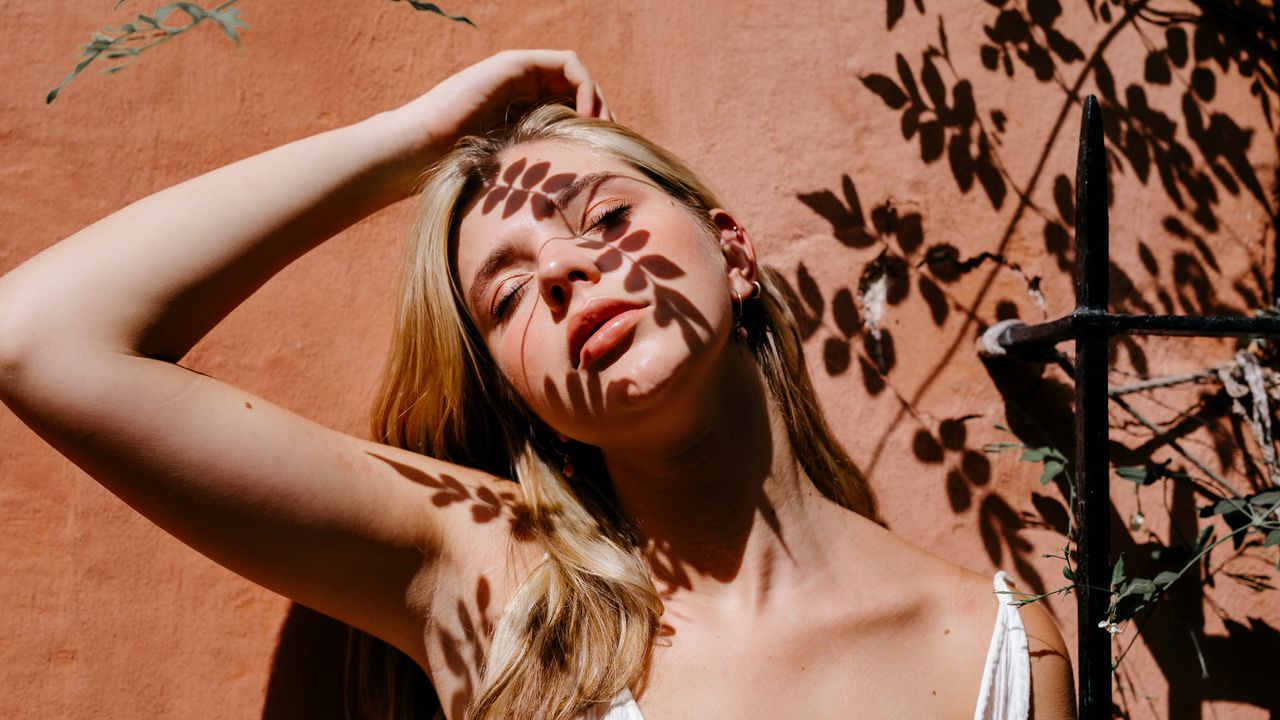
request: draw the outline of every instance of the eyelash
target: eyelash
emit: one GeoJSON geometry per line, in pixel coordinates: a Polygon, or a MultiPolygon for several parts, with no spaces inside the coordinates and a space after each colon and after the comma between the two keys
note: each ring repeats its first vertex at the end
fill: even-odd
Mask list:
{"type": "MultiPolygon", "coordinates": [[[[629,217],[632,206],[627,203],[620,203],[596,215],[588,224],[588,231],[592,231],[603,225],[610,227],[626,221],[629,217]]],[[[517,303],[524,292],[529,281],[527,280],[518,284],[500,297],[495,304],[491,313],[494,323],[500,323],[505,320],[512,306],[517,303]]]]}
{"type": "Polygon", "coordinates": [[[594,230],[608,221],[607,225],[612,226],[626,221],[629,217],[632,206],[627,203],[620,203],[598,214],[593,220],[588,223],[588,231],[594,230]]]}
{"type": "Polygon", "coordinates": [[[529,281],[525,280],[503,294],[494,305],[492,312],[492,317],[495,323],[501,323],[509,313],[510,309],[519,299],[522,295],[529,281]]]}

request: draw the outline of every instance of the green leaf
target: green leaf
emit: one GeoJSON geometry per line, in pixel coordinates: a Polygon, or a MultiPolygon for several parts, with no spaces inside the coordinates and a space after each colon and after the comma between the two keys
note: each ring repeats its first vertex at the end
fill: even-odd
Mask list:
{"type": "Polygon", "coordinates": [[[1147,484],[1147,480],[1150,474],[1146,468],[1142,466],[1116,466],[1116,474],[1123,479],[1140,484],[1147,484]]]}
{"type": "Polygon", "coordinates": [[[1046,485],[1063,472],[1065,465],[1061,462],[1057,460],[1048,460],[1045,463],[1040,482],[1041,485],[1046,485]]]}
{"type": "Polygon", "coordinates": [[[1121,596],[1139,596],[1146,600],[1150,600],[1151,596],[1156,593],[1157,587],[1152,580],[1143,578],[1135,578],[1130,581],[1121,594],[1121,596]]]}
{"type": "Polygon", "coordinates": [[[1264,548],[1265,548],[1280,544],[1280,529],[1276,530],[1273,530],[1268,533],[1264,542],[1264,548]]]}
{"type": "MultiPolygon", "coordinates": [[[[80,61],[61,83],[47,94],[45,103],[52,103],[63,89],[90,64],[99,59],[116,60],[137,56],[141,53],[190,30],[207,18],[219,25],[225,34],[239,45],[240,39],[236,29],[249,27],[239,17],[239,9],[225,9],[236,0],[229,0],[217,8],[207,9],[193,2],[174,2],[156,9],[152,15],[139,14],[133,22],[122,24],[119,29],[105,28],[99,32],[94,32],[89,43],[81,46],[80,61]],[[184,25],[166,25],[162,23],[177,10],[186,14],[190,20],[184,25]]],[[[108,66],[103,72],[109,74],[117,73],[129,65],[131,59],[108,66]]]]}
{"type": "Polygon", "coordinates": [[[1066,579],[1072,582],[1075,582],[1075,576],[1071,569],[1066,566],[1062,566],[1062,573],[1066,579]]]}
{"type": "Polygon", "coordinates": [[[1042,447],[1038,448],[1028,448],[1021,457],[1021,461],[1034,462],[1042,462],[1048,453],[1048,448],[1042,447]]]}
{"type": "Polygon", "coordinates": [[[1124,572],[1124,561],[1123,554],[1121,554],[1113,568],[1110,585],[1113,589],[1119,585],[1125,579],[1124,572]]]}
{"type": "Polygon", "coordinates": [[[1249,498],[1249,502],[1260,509],[1265,510],[1270,508],[1280,502],[1280,489],[1260,493],[1249,498]]]}
{"type": "Polygon", "coordinates": [[[1132,618],[1143,608],[1148,604],[1147,600],[1141,596],[1136,594],[1123,596],[1116,601],[1113,616],[1113,621],[1119,623],[1132,618]]]}
{"type": "Polygon", "coordinates": [[[1220,501],[1214,505],[1212,510],[1211,515],[1216,515],[1234,512],[1246,513],[1249,503],[1245,499],[1237,498],[1231,498],[1220,501]]]}
{"type": "Polygon", "coordinates": [[[1166,571],[1158,574],[1153,580],[1154,584],[1162,590],[1166,588],[1176,580],[1178,579],[1178,574],[1170,571],[1166,571]]]}
{"type": "Polygon", "coordinates": [[[983,450],[986,452],[1001,452],[1010,449],[1019,449],[1027,447],[1024,444],[1011,442],[992,442],[983,446],[983,450]]]}

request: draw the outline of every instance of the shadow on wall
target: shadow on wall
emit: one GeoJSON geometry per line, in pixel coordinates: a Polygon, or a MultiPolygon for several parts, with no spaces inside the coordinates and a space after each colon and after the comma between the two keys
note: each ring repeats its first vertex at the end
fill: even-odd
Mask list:
{"type": "MultiPolygon", "coordinates": [[[[969,249],[925,238],[922,213],[883,197],[866,211],[854,178],[845,175],[835,189],[799,189],[796,198],[828,222],[838,250],[862,266],[854,284],[822,288],[803,263],[775,274],[807,342],[821,342],[821,369],[833,378],[855,373],[868,396],[896,392],[904,408],[885,430],[867,469],[871,471],[897,425],[919,415],[913,406],[992,322],[1017,317],[1029,301],[1043,311],[1040,276],[1030,276],[1008,252],[1014,234],[1041,238],[1043,252],[1066,275],[1072,266],[1073,168],[1046,168],[1050,151],[1073,126],[1082,92],[1097,90],[1105,119],[1111,188],[1133,182],[1168,199],[1162,241],[1154,248],[1140,241],[1136,250],[1146,276],[1137,282],[1114,263],[1110,269],[1112,309],[1121,313],[1242,314],[1275,301],[1280,287],[1280,254],[1273,248],[1251,264],[1241,282],[1224,276],[1213,248],[1242,242],[1221,225],[1218,207],[1225,195],[1244,197],[1277,227],[1277,204],[1247,160],[1255,142],[1269,143],[1276,133],[1277,49],[1275,9],[1251,0],[1200,1],[1187,11],[1164,11],[1143,0],[1091,0],[1069,8],[1086,22],[1062,23],[1059,0],[992,1],[938,13],[936,42],[885,59],[886,72],[865,74],[860,82],[878,97],[926,166],[945,161],[959,196],[978,191],[1003,219],[1004,227],[969,249]],[[1037,158],[1030,176],[1014,179],[1003,162],[1005,128],[1020,121],[1017,109],[982,106],[975,97],[973,80],[956,71],[977,63],[953,62],[946,17],[975,11],[989,14],[975,43],[987,80],[1032,81],[1061,89],[1061,105],[1039,148],[1015,148],[1037,158]],[[892,386],[898,351],[884,318],[914,294],[920,297],[935,335],[946,338],[926,379],[909,396],[892,386]],[[1242,127],[1219,102],[1218,85],[1246,83],[1267,126],[1242,127]],[[1118,37],[1134,35],[1149,50],[1141,68],[1112,70],[1104,55],[1118,37]],[[1013,273],[1026,287],[1026,297],[990,297],[998,273],[1013,273]],[[1171,86],[1183,89],[1176,108],[1152,106],[1146,87],[1171,86]],[[960,304],[952,287],[976,279],[980,285],[960,304]],[[1068,24],[1092,39],[1087,44],[1064,33],[1068,24]],[[1053,206],[1041,206],[1031,199],[1050,190],[1053,206]],[[1143,297],[1138,286],[1157,287],[1154,298],[1143,297]]],[[[1280,644],[1280,632],[1259,620],[1227,621],[1228,636],[1206,637],[1200,596],[1183,585],[1155,610],[1139,632],[1170,685],[1165,717],[1200,718],[1202,700],[1228,699],[1280,713],[1280,697],[1268,692],[1276,669],[1243,658],[1269,657],[1280,644]],[[1196,645],[1210,673],[1203,678],[1196,645]]],[[[1036,593],[1051,589],[1033,567],[1032,547],[1017,534],[1025,527],[1051,528],[1065,535],[1068,521],[1064,480],[1031,495],[1032,512],[1020,512],[990,487],[991,466],[981,451],[985,429],[965,415],[918,428],[912,444],[916,460],[936,469],[955,514],[974,512],[984,548],[993,564],[1013,568],[1036,593]]],[[[295,604],[280,635],[263,717],[345,717],[343,664],[348,628],[295,604]]],[[[1012,431],[1026,444],[1073,451],[1071,384],[1034,366],[995,360],[986,366],[1012,431]]],[[[1185,489],[1172,502],[1173,535],[1167,543],[1138,543],[1117,515],[1112,516],[1112,545],[1139,574],[1168,569],[1150,551],[1198,534],[1195,498],[1185,489]]],[[[1111,455],[1116,464],[1143,464],[1171,442],[1203,426],[1220,428],[1230,422],[1228,403],[1221,392],[1207,395],[1184,420],[1157,439],[1132,449],[1113,442],[1111,455]]],[[[888,34],[900,23],[929,22],[924,0],[885,0],[888,34]]],[[[1123,349],[1129,365],[1141,376],[1151,372],[1142,339],[1118,338],[1111,359],[1123,349]]],[[[628,228],[593,249],[629,251],[626,238],[641,248],[640,231],[628,228]]],[[[670,268],[627,263],[637,280],[660,284],[670,268]]],[[[494,207],[532,198],[511,177],[494,207]]],[[[470,671],[472,650],[459,645],[446,657],[457,658],[458,673],[470,671]]],[[[673,304],[670,315],[696,337],[696,320],[673,304]]],[[[1223,441],[1217,459],[1229,467],[1237,448],[1223,441]]],[[[1122,696],[1116,714],[1127,717],[1129,704],[1150,701],[1122,696]]],[[[565,399],[576,404],[595,395],[586,389],[565,399]]]]}
{"type": "Polygon", "coordinates": [[[294,602],[290,607],[278,639],[262,714],[263,720],[293,720],[297,718],[311,718],[315,720],[345,720],[344,663],[348,641],[348,626],[294,602]]]}
{"type": "MultiPolygon", "coordinates": [[[[1029,303],[1044,314],[1041,279],[1022,270],[1034,259],[1009,256],[1012,237],[1042,238],[1042,252],[1067,276],[1073,264],[1074,168],[1047,168],[1049,153],[1073,129],[1083,93],[1097,92],[1104,114],[1110,187],[1137,186],[1167,199],[1160,241],[1135,248],[1145,276],[1136,280],[1113,263],[1110,269],[1112,311],[1143,314],[1244,315],[1275,302],[1280,291],[1280,254],[1274,246],[1278,199],[1248,162],[1249,151],[1274,143],[1278,96],[1276,10],[1253,0],[1198,2],[1173,12],[1136,0],[1093,0],[1069,6],[1073,22],[1061,22],[1064,9],[1058,0],[992,0],[964,11],[986,13],[978,38],[948,38],[947,19],[958,11],[939,9],[936,39],[917,53],[904,49],[884,58],[885,71],[865,73],[859,80],[898,121],[902,142],[917,146],[922,164],[946,163],[957,195],[979,192],[1002,219],[1003,229],[967,248],[925,239],[921,214],[884,198],[867,213],[855,179],[845,175],[837,188],[799,191],[796,198],[828,222],[837,248],[862,268],[850,285],[822,288],[802,261],[788,273],[785,291],[807,341],[821,341],[824,370],[833,378],[855,371],[868,396],[894,392],[903,408],[882,434],[868,467],[870,472],[901,422],[921,422],[911,445],[917,462],[934,468],[955,514],[973,512],[990,562],[1016,570],[1036,593],[1051,590],[1032,565],[1031,546],[1017,536],[1023,527],[1051,528],[1066,537],[1069,520],[1067,480],[1058,477],[1056,492],[1031,492],[1033,512],[1021,513],[989,488],[990,467],[980,450],[988,435],[967,416],[923,424],[917,403],[957,359],[967,360],[975,338],[996,321],[1017,317],[1029,303]],[[1039,148],[1005,146],[1005,128],[1028,122],[1020,108],[983,107],[974,95],[974,79],[958,72],[979,62],[953,62],[952,46],[977,48],[985,87],[994,81],[1041,83],[1061,90],[1061,104],[1039,148]],[[894,387],[895,342],[884,318],[916,293],[928,314],[902,318],[918,327],[931,322],[938,338],[948,338],[922,384],[909,393],[894,387]],[[1241,239],[1221,223],[1219,208],[1226,196],[1236,196],[1269,220],[1269,237],[1241,239]],[[1265,126],[1241,126],[1239,100],[1221,101],[1218,85],[1247,86],[1265,126]],[[1132,44],[1135,39],[1148,49],[1142,66],[1111,68],[1105,54],[1118,37],[1132,44]],[[1213,249],[1235,245],[1258,249],[1239,280],[1225,274],[1213,249]],[[1013,273],[1026,288],[1026,297],[991,297],[999,273],[1013,273]],[[1010,151],[1036,158],[1027,178],[1012,177],[1001,156],[1010,151]],[[1182,89],[1174,107],[1155,106],[1147,94],[1154,85],[1182,89]],[[957,302],[954,287],[964,279],[964,303],[957,302]],[[1153,298],[1144,297],[1138,287],[1156,287],[1153,298]],[[1052,194],[1052,206],[1032,198],[1052,194]]],[[[1204,700],[1231,700],[1280,713],[1280,696],[1265,691],[1278,668],[1243,659],[1276,655],[1278,631],[1253,617],[1243,623],[1227,619],[1228,636],[1206,636],[1199,592],[1183,585],[1138,630],[1170,686],[1164,717],[1199,718],[1204,700]]],[[[1071,379],[1024,363],[989,359],[985,368],[1005,404],[1007,423],[1023,443],[1074,452],[1071,379]]],[[[1188,434],[1207,428],[1222,467],[1240,465],[1240,431],[1224,390],[1206,394],[1167,431],[1134,449],[1112,442],[1111,458],[1118,465],[1142,465],[1188,434]]],[[[1112,547],[1139,576],[1179,567],[1168,550],[1190,545],[1198,532],[1197,508],[1190,490],[1171,504],[1172,538],[1139,543],[1114,511],[1111,519],[1112,547]]],[[[925,0],[885,0],[887,25],[929,22],[925,0]]],[[[1122,336],[1112,344],[1111,363],[1123,352],[1140,377],[1152,372],[1143,340],[1122,336]]],[[[1148,699],[1126,697],[1123,665],[1116,715],[1128,717],[1130,704],[1149,705],[1148,699]]],[[[1247,480],[1259,492],[1263,478],[1245,461],[1247,480]]]]}

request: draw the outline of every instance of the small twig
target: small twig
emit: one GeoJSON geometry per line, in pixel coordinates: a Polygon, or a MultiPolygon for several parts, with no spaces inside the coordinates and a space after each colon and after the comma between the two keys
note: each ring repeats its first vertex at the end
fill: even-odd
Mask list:
{"type": "Polygon", "coordinates": [[[1243,494],[1237,490],[1218,473],[1209,468],[1197,458],[1184,449],[1178,442],[1168,435],[1167,430],[1161,428],[1140,413],[1120,397],[1111,397],[1112,401],[1157,435],[1156,438],[1165,440],[1169,446],[1227,491],[1234,497],[1239,497],[1243,494]]]}
{"type": "Polygon", "coordinates": [[[1171,386],[1203,379],[1216,379],[1218,370],[1231,368],[1235,363],[1216,366],[1196,372],[1158,378],[1154,378],[1122,386],[1114,386],[1109,389],[1109,396],[1115,397],[1145,390],[1171,386]]]}
{"type": "Polygon", "coordinates": [[[1151,603],[1146,606],[1147,613],[1141,619],[1136,622],[1136,627],[1128,642],[1123,650],[1117,658],[1112,662],[1112,673],[1114,674],[1136,641],[1140,636],[1145,625],[1154,613],[1155,607],[1155,603],[1151,603]]]}
{"type": "Polygon", "coordinates": [[[1202,674],[1202,679],[1208,679],[1209,675],[1204,656],[1194,629],[1189,627],[1188,630],[1195,648],[1202,674]]]}

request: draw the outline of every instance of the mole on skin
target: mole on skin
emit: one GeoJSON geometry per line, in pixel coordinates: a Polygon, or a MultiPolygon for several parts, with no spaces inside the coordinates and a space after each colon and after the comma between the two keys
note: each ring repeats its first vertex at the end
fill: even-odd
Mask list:
{"type": "Polygon", "coordinates": [[[247,409],[252,409],[252,405],[250,402],[246,401],[244,403],[244,407],[247,409]]]}

